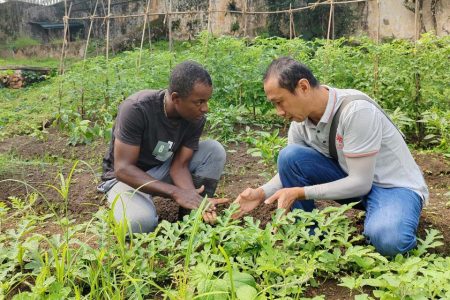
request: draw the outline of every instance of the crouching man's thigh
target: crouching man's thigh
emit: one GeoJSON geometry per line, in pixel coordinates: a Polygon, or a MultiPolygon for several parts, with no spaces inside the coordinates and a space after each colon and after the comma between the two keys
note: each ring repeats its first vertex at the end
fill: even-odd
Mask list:
{"type": "Polygon", "coordinates": [[[150,196],[141,192],[137,192],[131,187],[121,182],[117,182],[107,194],[107,199],[110,206],[113,210],[116,221],[122,221],[125,217],[130,228],[133,233],[148,233],[154,231],[158,223],[158,218],[155,206],[150,196]]]}

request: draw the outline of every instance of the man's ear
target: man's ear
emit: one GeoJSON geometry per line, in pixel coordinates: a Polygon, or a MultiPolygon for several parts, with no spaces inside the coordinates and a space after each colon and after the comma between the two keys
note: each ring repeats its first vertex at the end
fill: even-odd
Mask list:
{"type": "Polygon", "coordinates": [[[303,93],[308,91],[311,87],[309,81],[305,78],[301,78],[297,83],[296,89],[299,91],[303,92],[303,93]]]}
{"type": "Polygon", "coordinates": [[[180,96],[177,92],[172,92],[171,97],[172,102],[177,104],[182,100],[180,96]]]}

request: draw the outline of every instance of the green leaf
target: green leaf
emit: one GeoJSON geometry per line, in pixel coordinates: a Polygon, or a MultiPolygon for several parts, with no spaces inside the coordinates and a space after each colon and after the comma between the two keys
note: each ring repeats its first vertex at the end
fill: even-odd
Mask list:
{"type": "Polygon", "coordinates": [[[352,290],[360,287],[358,286],[357,288],[356,283],[356,279],[352,277],[344,277],[342,278],[341,279],[341,283],[337,284],[340,286],[347,287],[347,288],[352,290]]]}
{"type": "MultiPolygon", "coordinates": [[[[233,274],[233,281],[235,285],[236,288],[238,288],[243,285],[247,285],[256,288],[256,282],[253,276],[247,273],[242,272],[238,272],[234,271],[233,274]]],[[[223,279],[229,282],[229,273],[225,274],[223,279]]]]}
{"type": "Polygon", "coordinates": [[[236,293],[237,298],[240,300],[254,300],[257,296],[257,290],[253,287],[249,285],[245,285],[245,284],[237,288],[236,293]]]}

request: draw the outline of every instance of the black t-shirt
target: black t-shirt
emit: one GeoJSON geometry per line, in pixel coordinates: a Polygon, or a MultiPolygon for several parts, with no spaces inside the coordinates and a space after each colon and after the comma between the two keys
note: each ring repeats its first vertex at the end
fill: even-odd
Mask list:
{"type": "Polygon", "coordinates": [[[140,152],[137,165],[141,170],[146,171],[154,167],[162,164],[168,159],[182,146],[188,147],[193,150],[197,150],[200,137],[206,121],[206,117],[194,123],[181,119],[175,120],[170,120],[165,116],[164,107],[164,97],[167,90],[143,90],[132,95],[120,104],[118,112],[113,129],[111,142],[107,153],[103,160],[103,171],[102,180],[108,180],[114,178],[114,142],[117,137],[122,142],[127,144],[140,146],[140,152]]]}

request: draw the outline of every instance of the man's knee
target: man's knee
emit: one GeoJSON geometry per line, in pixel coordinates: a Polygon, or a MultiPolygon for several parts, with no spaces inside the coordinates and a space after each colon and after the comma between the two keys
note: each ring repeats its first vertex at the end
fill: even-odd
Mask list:
{"type": "Polygon", "coordinates": [[[278,167],[283,169],[284,168],[288,166],[292,166],[293,162],[300,161],[307,157],[309,152],[312,150],[307,147],[293,144],[289,145],[281,150],[278,157],[278,167]]]}
{"type": "Polygon", "coordinates": [[[133,197],[118,197],[117,201],[111,204],[114,212],[115,221],[119,222],[125,219],[132,233],[148,233],[154,231],[158,224],[158,218],[157,214],[156,209],[152,201],[146,197],[136,193],[133,197]]]}
{"type": "Polygon", "coordinates": [[[200,148],[201,147],[203,152],[204,151],[214,157],[214,162],[215,160],[218,164],[219,163],[225,164],[226,158],[226,152],[222,144],[215,140],[210,139],[200,142],[199,147],[200,148]]]}
{"type": "Polygon", "coordinates": [[[224,147],[218,142],[214,140],[208,140],[200,142],[199,146],[199,150],[195,153],[190,165],[190,171],[194,174],[202,177],[209,178],[216,180],[220,178],[224,168],[226,160],[226,153],[224,147]]]}
{"type": "Polygon", "coordinates": [[[153,232],[156,228],[158,224],[158,218],[156,214],[152,214],[154,215],[150,215],[147,217],[140,217],[142,216],[135,218],[131,217],[131,220],[128,220],[131,231],[131,232],[136,233],[148,233],[153,232]]]}
{"type": "Polygon", "coordinates": [[[400,253],[404,253],[412,249],[416,246],[417,241],[416,234],[414,230],[405,230],[398,222],[393,224],[379,223],[373,222],[365,225],[364,234],[379,253],[386,256],[394,256],[400,253]]]}

